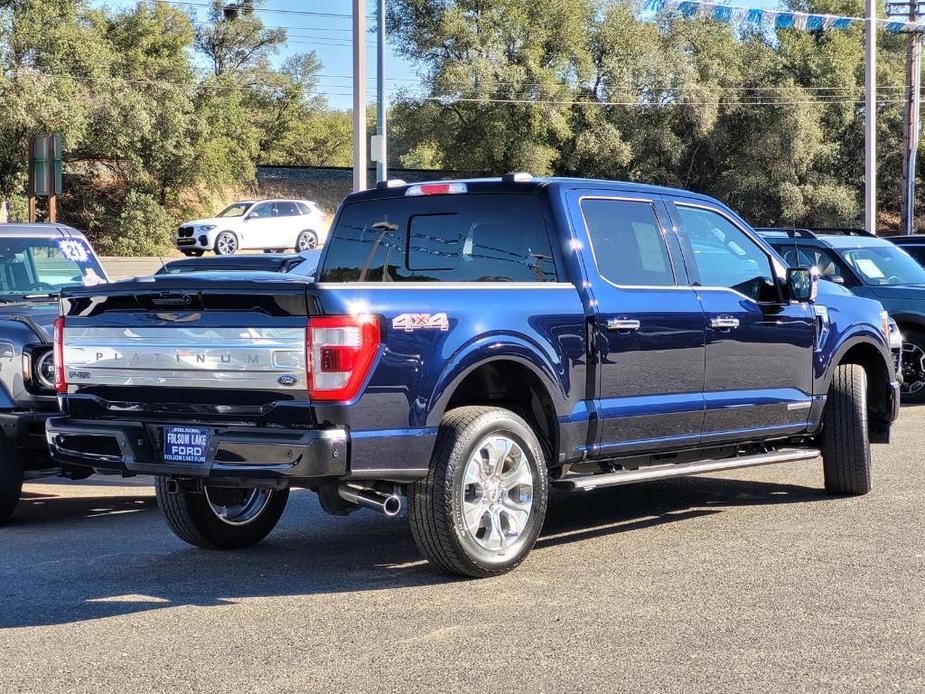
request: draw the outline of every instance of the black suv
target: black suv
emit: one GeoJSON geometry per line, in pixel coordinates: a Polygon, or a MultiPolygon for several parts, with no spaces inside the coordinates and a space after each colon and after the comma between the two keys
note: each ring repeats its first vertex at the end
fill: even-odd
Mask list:
{"type": "Polygon", "coordinates": [[[859,229],[841,228],[758,228],[759,232],[791,266],[815,266],[821,277],[843,286],[858,295],[879,300],[902,331],[902,394],[904,402],[925,403],[925,269],[904,250],[888,240],[859,229]]]}

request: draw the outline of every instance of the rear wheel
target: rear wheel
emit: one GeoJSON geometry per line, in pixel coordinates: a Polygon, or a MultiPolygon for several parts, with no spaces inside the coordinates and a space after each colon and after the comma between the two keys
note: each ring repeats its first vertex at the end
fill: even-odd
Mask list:
{"type": "Polygon", "coordinates": [[[522,562],[534,545],[544,520],[547,500],[546,463],[536,435],[522,418],[507,410],[490,407],[462,407],[449,412],[442,422],[428,477],[413,486],[409,495],[409,511],[413,536],[419,548],[432,563],[446,572],[475,577],[487,577],[510,571],[522,562]]]}
{"type": "Polygon", "coordinates": [[[226,231],[220,233],[216,238],[214,248],[214,252],[218,255],[224,256],[233,255],[238,249],[238,240],[234,233],[226,231]]]}
{"type": "Polygon", "coordinates": [[[14,513],[20,498],[24,475],[22,454],[5,437],[0,437],[0,523],[5,522],[14,513]]]}
{"type": "Polygon", "coordinates": [[[315,232],[310,230],[305,230],[300,233],[297,239],[295,249],[297,252],[314,249],[318,246],[318,238],[315,232]]]}
{"type": "Polygon", "coordinates": [[[867,421],[867,382],[866,373],[861,365],[845,364],[837,367],[829,389],[823,417],[823,428],[821,436],[825,489],[829,494],[850,495],[864,495],[872,489],[871,458],[867,421]]]}
{"type": "Polygon", "coordinates": [[[925,402],[925,333],[915,330],[909,330],[903,334],[902,357],[902,370],[903,382],[901,386],[901,396],[903,402],[916,404],[925,402]]]}
{"type": "Polygon", "coordinates": [[[168,479],[159,477],[154,481],[158,503],[171,530],[181,539],[192,545],[213,549],[236,549],[256,544],[269,534],[279,521],[288,500],[288,489],[278,490],[259,488],[230,488],[203,486],[201,492],[180,491],[172,494],[167,491],[168,479]]]}

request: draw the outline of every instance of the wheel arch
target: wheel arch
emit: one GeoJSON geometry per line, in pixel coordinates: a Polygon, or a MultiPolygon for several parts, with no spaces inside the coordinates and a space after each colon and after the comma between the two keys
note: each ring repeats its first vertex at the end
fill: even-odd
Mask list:
{"type": "Polygon", "coordinates": [[[480,350],[471,350],[452,361],[443,374],[432,398],[433,405],[428,414],[427,426],[437,426],[448,410],[467,405],[481,405],[505,407],[525,418],[535,430],[549,462],[557,460],[559,447],[558,417],[565,401],[564,391],[549,363],[521,342],[498,343],[492,339],[492,355],[486,358],[480,350]]]}
{"type": "Polygon", "coordinates": [[[826,375],[825,392],[828,392],[836,367],[846,364],[856,364],[863,368],[867,377],[867,408],[871,440],[877,442],[887,432],[894,417],[894,405],[891,385],[892,379],[890,361],[884,357],[882,344],[867,336],[857,336],[843,343],[833,359],[831,367],[826,375]]]}

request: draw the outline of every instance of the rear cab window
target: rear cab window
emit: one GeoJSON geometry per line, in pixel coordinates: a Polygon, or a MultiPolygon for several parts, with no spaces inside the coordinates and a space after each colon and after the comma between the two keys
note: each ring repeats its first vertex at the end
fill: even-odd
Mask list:
{"type": "Polygon", "coordinates": [[[467,194],[392,198],[350,203],[344,206],[328,239],[328,249],[320,276],[321,282],[386,282],[390,281],[463,282],[556,282],[558,275],[538,196],[531,194],[467,194]]]}

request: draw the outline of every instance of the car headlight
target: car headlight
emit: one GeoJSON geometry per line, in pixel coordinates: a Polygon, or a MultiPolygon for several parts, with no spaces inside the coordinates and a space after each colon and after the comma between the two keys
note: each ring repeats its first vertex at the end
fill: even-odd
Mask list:
{"type": "Polygon", "coordinates": [[[199,225],[195,227],[196,233],[207,232],[212,230],[217,227],[214,225],[199,225]]]}
{"type": "Polygon", "coordinates": [[[53,350],[48,350],[36,357],[33,373],[36,382],[42,387],[53,391],[55,387],[55,374],[54,355],[53,350]]]}
{"type": "Polygon", "coordinates": [[[893,319],[888,317],[888,327],[889,325],[888,339],[891,349],[896,350],[902,350],[903,337],[898,325],[893,319]]]}

